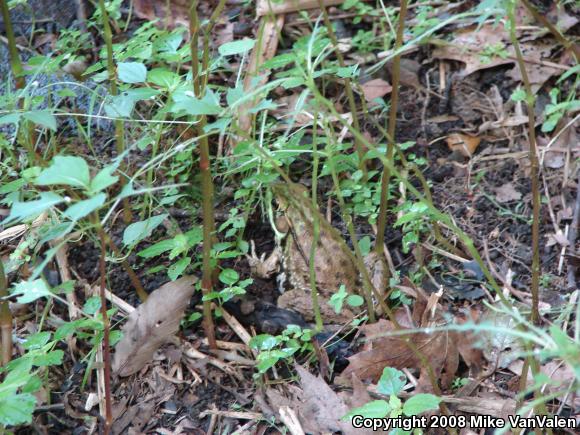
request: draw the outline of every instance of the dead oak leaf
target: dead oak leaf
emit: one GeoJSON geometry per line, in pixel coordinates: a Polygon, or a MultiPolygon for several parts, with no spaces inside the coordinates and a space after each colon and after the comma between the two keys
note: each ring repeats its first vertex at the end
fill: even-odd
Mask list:
{"type": "Polygon", "coordinates": [[[190,0],[134,0],[133,5],[135,15],[140,18],[151,21],[159,18],[158,25],[165,25],[170,28],[174,28],[178,25],[189,26],[189,14],[190,0]]]}
{"type": "Polygon", "coordinates": [[[362,90],[365,98],[368,103],[377,98],[383,97],[392,91],[392,87],[389,83],[384,80],[380,79],[375,79],[367,82],[361,85],[362,90]]]}
{"type": "Polygon", "coordinates": [[[185,276],[177,280],[165,284],[150,294],[147,300],[129,315],[128,319],[123,328],[123,338],[117,343],[112,367],[114,372],[121,376],[128,376],[137,372],[151,360],[155,351],[170,337],[177,331],[185,310],[195,289],[194,285],[198,278],[191,276],[185,276]]]}
{"type": "Polygon", "coordinates": [[[496,194],[495,197],[498,203],[506,203],[512,201],[516,201],[521,199],[522,195],[521,193],[517,191],[513,183],[509,182],[494,190],[496,194]]]}

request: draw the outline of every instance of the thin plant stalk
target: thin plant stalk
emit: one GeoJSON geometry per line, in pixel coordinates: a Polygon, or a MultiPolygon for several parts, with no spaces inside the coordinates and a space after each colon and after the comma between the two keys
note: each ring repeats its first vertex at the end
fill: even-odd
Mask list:
{"type": "MultiPolygon", "coordinates": [[[[508,7],[509,27],[510,38],[515,51],[517,61],[525,88],[528,120],[529,157],[531,166],[530,173],[532,196],[532,265],[531,289],[532,299],[531,321],[534,326],[540,322],[539,305],[539,294],[540,272],[541,267],[539,253],[539,229],[541,200],[539,182],[539,162],[537,154],[537,148],[535,128],[535,99],[519,43],[516,33],[515,8],[515,3],[511,3],[508,7]]],[[[526,371],[522,373],[522,387],[526,385],[527,373],[528,364],[535,376],[540,371],[539,364],[531,351],[529,343],[525,342],[528,353],[527,362],[524,366],[526,371]]],[[[535,412],[540,415],[547,415],[547,410],[544,402],[538,402],[535,412]]],[[[536,399],[539,399],[540,393],[538,389],[534,393],[536,399]]]]}
{"type": "MultiPolygon", "coordinates": [[[[201,286],[204,297],[203,304],[203,325],[210,349],[217,349],[214,324],[212,314],[211,301],[206,297],[212,292],[213,284],[212,246],[215,228],[213,201],[214,188],[211,171],[208,136],[202,134],[206,123],[206,116],[201,116],[197,124],[197,130],[199,137],[200,169],[202,193],[203,235],[202,281],[201,286]]],[[[197,98],[201,98],[206,90],[201,86],[200,79],[198,51],[199,30],[199,22],[197,12],[198,0],[192,0],[190,8],[190,47],[192,62],[192,74],[194,93],[197,98]]]]}
{"type": "Polygon", "coordinates": [[[9,307],[9,303],[6,299],[9,295],[7,290],[8,284],[3,263],[0,259],[0,298],[2,298],[2,302],[0,302],[0,335],[2,350],[1,349],[2,357],[2,365],[5,366],[11,361],[12,355],[12,315],[9,307]]]}
{"type": "MultiPolygon", "coordinates": [[[[105,42],[107,54],[107,69],[111,95],[114,96],[118,95],[118,90],[116,80],[116,70],[113,57],[112,36],[112,32],[107,11],[103,0],[99,0],[99,6],[101,13],[103,29],[104,29],[103,37],[105,42]]],[[[115,124],[115,138],[117,154],[122,155],[125,150],[124,139],[124,123],[122,119],[117,118],[114,122],[115,124]]],[[[123,219],[126,225],[132,221],[132,216],[129,198],[123,198],[123,219]]],[[[124,177],[122,177],[120,183],[121,190],[124,187],[126,182],[124,177]]]]}
{"type": "Polygon", "coordinates": [[[6,35],[8,42],[8,48],[10,56],[10,63],[13,74],[15,78],[16,89],[24,89],[25,85],[25,79],[23,73],[23,69],[22,65],[16,44],[15,37],[10,17],[7,0],[0,0],[0,7],[4,24],[6,35]]]}
{"type": "MultiPolygon", "coordinates": [[[[392,77],[392,86],[391,101],[387,131],[388,133],[387,139],[388,145],[387,147],[386,158],[389,162],[393,162],[394,154],[396,145],[395,141],[396,121],[398,106],[400,75],[400,63],[401,55],[397,54],[393,60],[392,77]]],[[[380,256],[384,255],[384,243],[387,215],[387,210],[389,195],[389,188],[391,173],[389,167],[385,165],[383,168],[383,172],[381,180],[380,205],[377,226],[377,238],[375,244],[375,251],[380,256]]],[[[403,38],[407,8],[407,0],[402,0],[400,8],[396,37],[395,48],[395,53],[403,46],[403,38]]]]}
{"type": "Polygon", "coordinates": [[[112,412],[111,381],[111,367],[110,344],[110,324],[107,312],[107,301],[105,293],[106,281],[106,267],[105,263],[106,251],[106,240],[104,231],[98,220],[96,215],[93,221],[97,224],[100,239],[101,251],[99,260],[100,278],[100,290],[101,312],[103,324],[103,360],[105,407],[105,421],[104,434],[109,435],[113,419],[112,412]]]}
{"type": "MultiPolygon", "coordinates": [[[[311,293],[312,303],[317,333],[322,331],[323,325],[318,298],[318,293],[316,283],[315,258],[320,232],[320,213],[312,213],[313,219],[313,239],[311,243],[311,249],[309,263],[309,273],[311,293]]],[[[313,159],[312,182],[312,209],[317,210],[317,187],[319,163],[317,126],[318,120],[318,112],[315,112],[313,122],[314,126],[312,140],[313,159]]]]}
{"type": "MultiPolygon", "coordinates": [[[[321,10],[325,26],[329,37],[334,47],[336,56],[340,67],[344,68],[345,66],[344,58],[338,46],[338,41],[335,34],[325,6],[323,0],[318,0],[319,7],[321,10]]],[[[357,115],[357,109],[352,84],[350,78],[346,77],[344,80],[344,88],[346,93],[350,111],[352,115],[352,122],[355,129],[360,130],[359,121],[357,115]]],[[[365,152],[361,142],[355,137],[355,149],[357,153],[359,161],[359,168],[363,173],[363,180],[366,180],[368,176],[366,162],[364,159],[365,152]]]]}
{"type": "MultiPolygon", "coordinates": [[[[12,73],[15,79],[15,86],[16,90],[23,90],[26,86],[23,67],[16,44],[15,36],[12,25],[8,5],[6,0],[0,0],[0,6],[8,43],[8,47],[10,58],[10,62],[12,73]]],[[[40,158],[37,154],[34,147],[34,125],[29,121],[25,120],[23,129],[18,131],[18,139],[20,143],[27,151],[31,162],[40,162],[40,158]]],[[[17,102],[17,109],[23,109],[23,99],[21,96],[17,102]]]]}

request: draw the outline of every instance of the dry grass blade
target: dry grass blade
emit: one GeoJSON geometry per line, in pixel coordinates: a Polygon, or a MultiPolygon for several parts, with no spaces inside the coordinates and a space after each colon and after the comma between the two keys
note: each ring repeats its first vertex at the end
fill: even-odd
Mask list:
{"type": "Polygon", "coordinates": [[[128,320],[123,328],[124,335],[115,348],[115,353],[112,370],[120,376],[128,376],[138,371],[150,361],[155,351],[170,337],[177,331],[185,310],[194,291],[197,278],[190,276],[185,276],[173,282],[168,283],[151,293],[146,301],[130,314],[128,320]]]}

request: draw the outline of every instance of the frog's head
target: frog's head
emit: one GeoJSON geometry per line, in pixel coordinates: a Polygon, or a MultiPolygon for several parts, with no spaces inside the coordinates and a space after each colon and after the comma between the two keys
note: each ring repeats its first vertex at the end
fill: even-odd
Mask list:
{"type": "Polygon", "coordinates": [[[307,200],[309,191],[304,185],[295,183],[278,182],[273,184],[271,188],[274,198],[282,210],[286,209],[294,203],[307,200]]]}
{"type": "Polygon", "coordinates": [[[299,221],[309,220],[310,210],[309,190],[302,184],[280,182],[271,185],[271,190],[275,200],[277,203],[281,214],[276,220],[276,228],[282,233],[286,233],[291,225],[295,224],[299,221]]]}

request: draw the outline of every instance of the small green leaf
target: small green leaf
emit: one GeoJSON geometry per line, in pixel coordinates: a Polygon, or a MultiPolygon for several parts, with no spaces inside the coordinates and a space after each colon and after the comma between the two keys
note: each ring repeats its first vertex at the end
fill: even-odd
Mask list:
{"type": "Polygon", "coordinates": [[[367,403],[361,407],[355,408],[348,412],[341,420],[345,421],[350,420],[353,416],[357,415],[361,415],[366,418],[383,418],[387,416],[390,411],[390,407],[388,403],[384,400],[375,400],[367,403]]]}
{"type": "Polygon", "coordinates": [[[279,342],[279,338],[273,336],[269,334],[261,334],[251,338],[249,344],[250,348],[262,351],[266,350],[270,350],[274,348],[279,342]]]}
{"type": "Polygon", "coordinates": [[[112,165],[105,166],[91,181],[90,186],[90,193],[97,193],[105,189],[118,181],[119,177],[117,176],[113,176],[112,174],[116,169],[117,165],[116,164],[112,165]]]}
{"type": "Polygon", "coordinates": [[[11,208],[10,214],[3,224],[9,221],[24,219],[37,216],[49,208],[58,204],[64,201],[65,199],[56,194],[51,192],[42,192],[40,195],[40,199],[26,202],[14,202],[11,208]]]}
{"type": "Polygon", "coordinates": [[[362,296],[358,295],[349,295],[346,299],[347,304],[352,307],[359,307],[363,305],[364,304],[364,300],[362,296]]]}
{"type": "Polygon", "coordinates": [[[38,349],[45,345],[49,341],[51,337],[51,333],[47,331],[43,331],[35,334],[30,334],[22,344],[25,349],[38,349]]]}
{"type": "Polygon", "coordinates": [[[56,132],[57,126],[56,118],[51,111],[45,110],[36,110],[38,111],[24,112],[23,117],[27,119],[36,124],[49,129],[56,132]]]}
{"type": "Polygon", "coordinates": [[[122,62],[117,65],[117,74],[120,81],[131,84],[136,83],[145,82],[147,74],[147,69],[143,63],[135,62],[122,62]]]}
{"type": "Polygon", "coordinates": [[[159,226],[168,215],[169,214],[162,214],[160,215],[154,216],[148,219],[131,224],[125,229],[123,236],[123,241],[124,245],[128,246],[136,244],[150,235],[153,230],[159,226]]]}
{"type": "Polygon", "coordinates": [[[123,93],[118,95],[108,98],[108,103],[104,105],[105,113],[109,116],[115,118],[119,117],[126,118],[130,117],[134,108],[136,99],[127,93],[123,93]]]}
{"type": "Polygon", "coordinates": [[[66,217],[75,222],[81,219],[89,214],[103,205],[106,199],[106,194],[101,193],[89,199],[80,201],[70,206],[63,214],[66,217]]]}
{"type": "Polygon", "coordinates": [[[23,281],[17,284],[15,284],[11,293],[13,294],[20,295],[17,299],[17,303],[25,304],[33,301],[39,298],[44,297],[48,297],[53,296],[49,289],[46,283],[42,279],[38,279],[33,281],[23,281]]]}
{"type": "Polygon", "coordinates": [[[344,301],[348,295],[346,288],[342,283],[339,288],[339,291],[333,294],[330,299],[329,298],[328,304],[332,306],[337,314],[341,312],[344,301]]]}
{"type": "Polygon", "coordinates": [[[246,39],[238,40],[222,44],[218,49],[218,51],[221,56],[225,56],[236,55],[244,53],[250,50],[254,47],[256,41],[252,39],[246,39]]]}
{"type": "Polygon", "coordinates": [[[51,165],[40,173],[34,184],[41,186],[56,185],[67,185],[77,187],[88,188],[90,181],[89,168],[85,160],[81,157],[69,156],[56,156],[51,165]]]}
{"type": "Polygon", "coordinates": [[[100,310],[101,306],[101,300],[99,296],[92,296],[86,301],[83,307],[83,312],[91,316],[98,312],[100,310]]]}
{"type": "Polygon", "coordinates": [[[54,365],[61,365],[63,360],[64,352],[59,349],[43,354],[39,354],[34,356],[33,362],[34,366],[43,367],[54,365]]]}
{"type": "Polygon", "coordinates": [[[416,394],[408,399],[403,406],[403,411],[405,415],[410,416],[418,415],[426,411],[438,409],[439,404],[442,400],[440,398],[431,394],[416,394]]]}
{"type": "Polygon", "coordinates": [[[173,249],[175,245],[174,239],[166,239],[168,240],[163,240],[152,245],[138,252],[137,255],[144,258],[152,258],[157,256],[165,252],[169,251],[173,249]]]}
{"type": "Polygon", "coordinates": [[[162,88],[170,88],[178,84],[180,80],[179,75],[174,72],[164,68],[156,68],[148,72],[147,76],[147,80],[152,83],[162,88]]]}
{"type": "Polygon", "coordinates": [[[7,426],[13,426],[32,422],[32,414],[35,408],[36,402],[36,398],[32,394],[26,393],[21,394],[11,394],[0,399],[0,424],[7,426]]]}
{"type": "Polygon", "coordinates": [[[16,112],[14,113],[10,113],[1,117],[0,118],[0,125],[7,124],[17,124],[19,123],[22,116],[22,113],[16,112]]]}
{"type": "Polygon", "coordinates": [[[381,376],[378,382],[377,389],[379,393],[386,395],[397,395],[402,389],[406,383],[406,377],[404,373],[394,368],[389,367],[385,367],[381,376]]]}
{"type": "Polygon", "coordinates": [[[239,279],[239,274],[233,269],[225,269],[223,270],[222,270],[219,276],[219,280],[223,283],[227,285],[232,285],[238,281],[239,279]]]}
{"type": "Polygon", "coordinates": [[[191,257],[184,257],[175,263],[171,265],[168,269],[168,275],[171,280],[174,281],[180,277],[191,262],[191,257]]]}
{"type": "Polygon", "coordinates": [[[216,96],[211,91],[207,90],[206,93],[202,99],[198,99],[194,96],[190,94],[185,94],[178,97],[174,96],[174,103],[171,108],[172,113],[183,111],[192,116],[209,115],[217,115],[221,113],[222,109],[216,96]]]}

